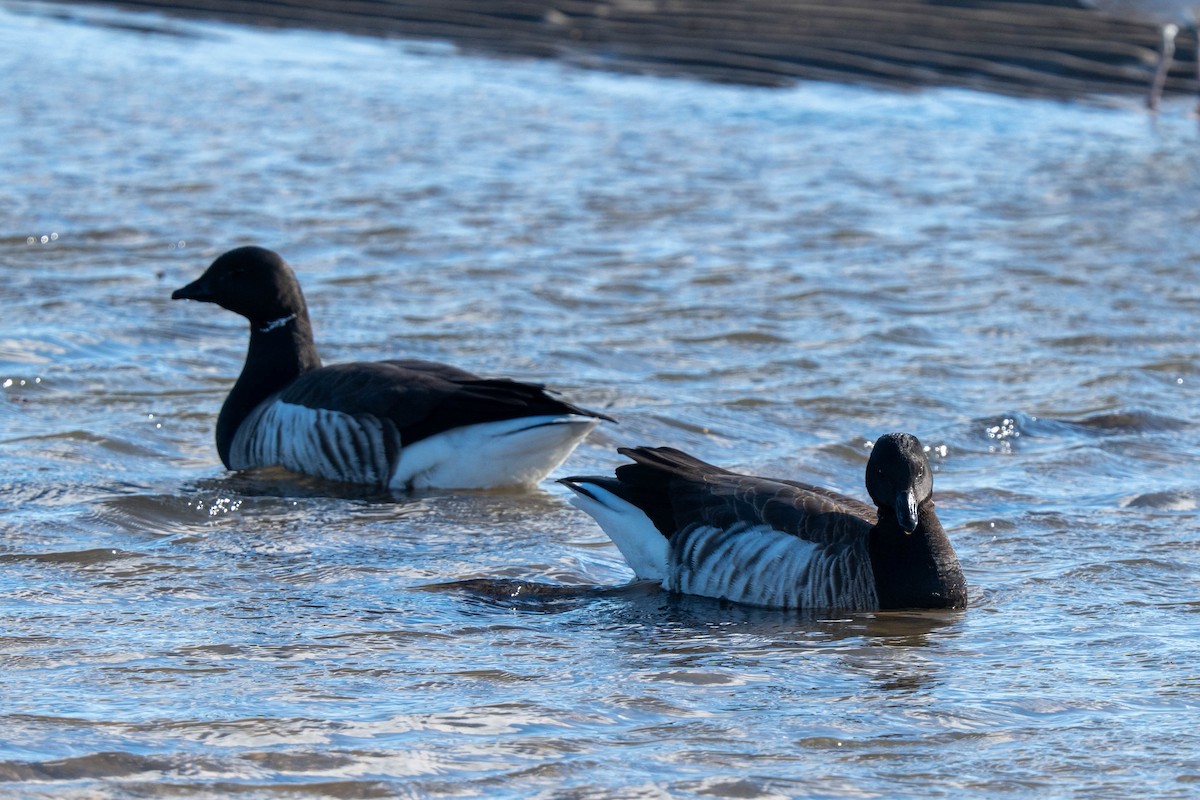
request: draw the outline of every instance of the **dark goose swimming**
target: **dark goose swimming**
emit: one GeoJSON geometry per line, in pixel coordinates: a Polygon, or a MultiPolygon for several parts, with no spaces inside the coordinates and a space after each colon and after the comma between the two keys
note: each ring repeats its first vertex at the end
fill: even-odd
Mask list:
{"type": "Polygon", "coordinates": [[[358,362],[323,367],[316,348],[304,296],[293,271],[277,253],[260,247],[241,247],[219,256],[199,279],[174,292],[171,298],[212,302],[250,320],[250,340],[244,367],[221,409],[216,426],[216,445],[223,464],[232,471],[273,465],[326,479],[406,490],[421,488],[484,488],[533,485],[561,463],[604,416],[549,395],[543,386],[504,379],[486,379],[446,364],[417,360],[358,362]]]}
{"type": "Polygon", "coordinates": [[[659,581],[666,590],[770,608],[863,610],[917,608],[964,608],[967,602],[966,585],[956,554],[934,511],[931,469],[920,442],[911,434],[891,433],[877,439],[866,469],[866,487],[874,505],[794,481],[742,475],[719,468],[672,448],[621,448],[617,451],[635,461],[617,468],[614,477],[571,477],[560,480],[575,492],[572,503],[592,515],[614,542],[639,579],[659,581]]]}

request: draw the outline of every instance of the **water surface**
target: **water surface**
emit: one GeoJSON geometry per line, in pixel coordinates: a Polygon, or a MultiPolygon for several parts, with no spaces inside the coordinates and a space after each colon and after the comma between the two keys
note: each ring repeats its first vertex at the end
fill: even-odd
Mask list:
{"type": "Polygon", "coordinates": [[[670,797],[1194,797],[1200,783],[1197,363],[1200,140],[1183,104],[1151,120],[1136,108],[1012,100],[953,90],[898,94],[819,84],[767,90],[579,71],[550,62],[476,59],[441,45],[259,30],[61,6],[0,7],[0,270],[0,457],[0,791],[12,796],[670,797]],[[217,308],[167,300],[223,250],[251,242],[278,249],[300,272],[326,361],[407,356],[445,360],[479,372],[540,380],[619,418],[579,449],[558,475],[612,470],[618,444],[672,444],[738,470],[797,477],[861,496],[867,442],[890,430],[911,430],[931,448],[939,510],[969,578],[972,606],[967,612],[792,616],[667,596],[637,584],[598,528],[550,481],[535,491],[386,497],[279,474],[226,474],[211,442],[216,412],[245,355],[244,323],[217,308]]]}

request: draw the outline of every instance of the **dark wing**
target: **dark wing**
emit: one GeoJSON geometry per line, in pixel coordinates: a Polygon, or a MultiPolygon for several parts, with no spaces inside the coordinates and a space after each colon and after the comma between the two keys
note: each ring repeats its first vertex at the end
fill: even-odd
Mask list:
{"type": "Polygon", "coordinates": [[[358,362],[328,366],[302,374],[278,396],[280,401],[316,409],[329,409],[355,417],[368,416],[387,421],[394,425],[405,445],[457,427],[531,416],[573,414],[608,419],[606,415],[586,410],[552,396],[542,386],[503,379],[485,379],[448,365],[422,361],[396,361],[358,362]]]}
{"type": "Polygon", "coordinates": [[[480,376],[462,369],[444,363],[413,359],[389,359],[378,362],[365,362],[391,365],[403,370],[411,370],[443,378],[450,381],[464,381],[479,380],[480,376]]]}
{"type": "Polygon", "coordinates": [[[640,507],[663,534],[669,538],[676,532],[700,525],[726,529],[738,523],[753,525],[764,524],[807,540],[827,544],[864,536],[876,522],[877,512],[874,507],[830,491],[799,483],[737,474],[702,461],[673,448],[641,448],[618,449],[635,462],[616,468],[616,480],[604,485],[626,500],[640,507]]]}

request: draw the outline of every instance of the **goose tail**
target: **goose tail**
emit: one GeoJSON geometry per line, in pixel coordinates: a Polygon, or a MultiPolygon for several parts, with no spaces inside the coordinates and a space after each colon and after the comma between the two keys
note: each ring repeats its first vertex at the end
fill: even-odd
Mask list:
{"type": "Polygon", "coordinates": [[[563,478],[558,481],[573,491],[570,503],[592,516],[617,547],[639,580],[663,581],[667,578],[669,542],[641,509],[617,495],[611,488],[616,483],[615,479],[593,476],[563,478]]]}

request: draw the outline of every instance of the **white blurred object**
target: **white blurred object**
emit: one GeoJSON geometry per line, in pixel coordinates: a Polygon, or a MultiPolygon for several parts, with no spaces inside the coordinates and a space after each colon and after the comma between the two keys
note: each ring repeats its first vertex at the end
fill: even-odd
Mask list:
{"type": "MultiPolygon", "coordinates": [[[[1175,3],[1171,0],[1081,0],[1084,4],[1110,16],[1160,25],[1162,39],[1159,51],[1159,56],[1147,99],[1147,107],[1153,111],[1158,109],[1167,75],[1174,58],[1176,38],[1181,24],[1195,31],[1200,17],[1200,4],[1194,0],[1181,0],[1175,3]]],[[[1197,42],[1196,80],[1200,82],[1200,41],[1197,42]]]]}

